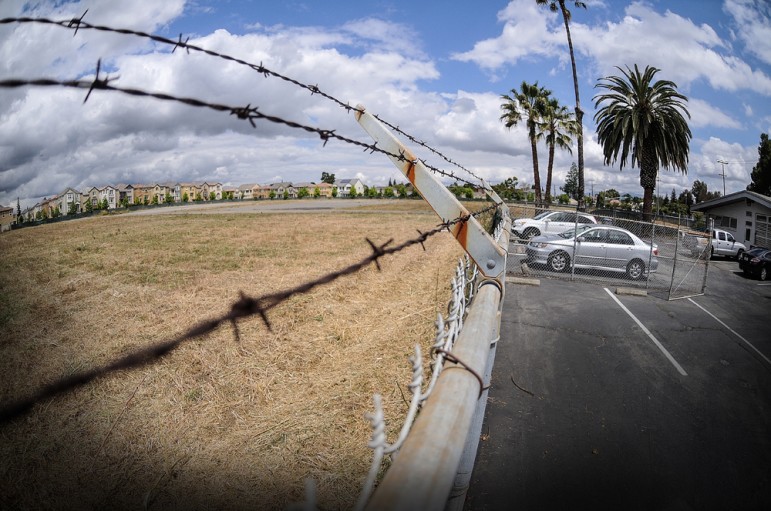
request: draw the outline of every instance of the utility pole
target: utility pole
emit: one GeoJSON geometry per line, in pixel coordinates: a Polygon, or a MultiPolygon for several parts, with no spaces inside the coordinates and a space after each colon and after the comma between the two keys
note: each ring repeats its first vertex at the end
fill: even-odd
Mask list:
{"type": "Polygon", "coordinates": [[[722,160],[718,160],[716,161],[722,165],[722,173],[718,175],[721,175],[723,179],[723,187],[724,191],[723,192],[723,196],[727,195],[726,194],[725,181],[725,169],[724,165],[729,163],[729,162],[722,160]]]}

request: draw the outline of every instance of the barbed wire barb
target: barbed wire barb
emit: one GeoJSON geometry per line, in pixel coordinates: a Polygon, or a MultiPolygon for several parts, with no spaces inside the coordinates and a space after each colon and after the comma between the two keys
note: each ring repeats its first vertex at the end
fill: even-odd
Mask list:
{"type": "Polygon", "coordinates": [[[179,46],[180,47],[185,47],[185,49],[188,55],[190,54],[190,49],[186,46],[189,41],[190,37],[188,36],[183,43],[182,38],[183,34],[181,33],[180,32],[178,42],[173,48],[171,52],[173,54],[179,46]]]}
{"type": "MultiPolygon", "coordinates": [[[[68,28],[75,27],[75,35],[81,28],[146,38],[156,42],[172,46],[171,54],[179,47],[185,48],[188,55],[191,50],[251,68],[266,77],[272,76],[310,91],[312,95],[317,94],[343,107],[348,113],[350,110],[361,111],[321,90],[318,85],[310,85],[266,68],[262,62],[258,65],[246,61],[226,54],[211,50],[189,43],[189,37],[183,42],[181,33],[177,41],[165,37],[131,29],[117,28],[101,25],[94,25],[82,20],[88,11],[88,8],[81,17],[62,21],[58,21],[46,18],[14,17],[0,19],[0,24],[19,23],[35,23],[48,24],[68,28]]],[[[376,115],[375,118],[398,133],[443,159],[447,162],[463,170],[480,182],[482,181],[480,177],[427,144],[402,130],[397,126],[376,115]]],[[[441,170],[424,162],[425,167],[433,172],[476,187],[478,184],[441,170]]]]}
{"type": "Polygon", "coordinates": [[[45,400],[67,392],[114,372],[143,366],[164,357],[187,341],[199,338],[213,331],[223,323],[258,315],[268,330],[273,331],[267,314],[269,310],[285,302],[294,296],[307,293],[320,286],[329,284],[345,276],[356,273],[374,262],[377,266],[379,260],[387,255],[395,254],[415,245],[420,244],[428,238],[441,233],[455,223],[466,221],[473,215],[483,214],[484,209],[441,224],[432,230],[393,246],[393,238],[378,246],[370,240],[366,240],[373,249],[372,253],[355,263],[289,289],[256,297],[251,297],[242,292],[239,300],[233,303],[229,312],[217,318],[201,322],[176,338],[143,348],[102,366],[77,374],[62,378],[44,386],[30,397],[0,406],[0,424],[11,421],[27,412],[36,404],[45,400]]]}
{"type": "Polygon", "coordinates": [[[78,31],[80,27],[83,22],[83,18],[84,18],[88,11],[88,9],[87,8],[83,14],[82,14],[80,18],[73,18],[69,23],[67,28],[71,28],[74,24],[75,26],[75,30],[73,36],[74,37],[76,36],[78,31]]]}

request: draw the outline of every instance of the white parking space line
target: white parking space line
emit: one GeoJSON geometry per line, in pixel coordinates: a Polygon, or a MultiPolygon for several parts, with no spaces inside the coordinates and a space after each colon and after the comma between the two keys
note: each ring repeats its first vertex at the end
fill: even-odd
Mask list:
{"type": "Polygon", "coordinates": [[[689,301],[698,307],[706,313],[713,318],[723,326],[729,331],[735,335],[755,351],[759,355],[769,364],[771,365],[771,360],[758,350],[755,346],[742,336],[731,328],[728,325],[713,314],[690,298],[688,298],[689,301]]]}
{"type": "Polygon", "coordinates": [[[687,376],[686,372],[668,351],[656,338],[629,309],[626,308],[620,301],[608,288],[603,288],[607,293],[637,324],[647,335],[673,365],[682,376],[687,376]]]}

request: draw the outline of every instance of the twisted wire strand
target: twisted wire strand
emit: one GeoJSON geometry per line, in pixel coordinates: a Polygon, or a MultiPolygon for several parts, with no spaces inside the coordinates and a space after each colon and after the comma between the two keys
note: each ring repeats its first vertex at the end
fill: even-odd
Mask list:
{"type": "MultiPolygon", "coordinates": [[[[446,358],[444,353],[451,351],[460,333],[467,304],[465,290],[469,283],[464,260],[460,258],[454,275],[451,281],[452,294],[448,306],[448,316],[446,321],[440,313],[436,321],[436,333],[434,345],[432,347],[432,373],[427,388],[421,396],[421,404],[430,397],[441,372],[446,358]]],[[[473,287],[473,280],[470,285],[473,287]]]]}
{"type": "MultiPolygon", "coordinates": [[[[335,130],[313,127],[272,115],[265,114],[259,111],[259,107],[252,107],[250,103],[245,106],[234,106],[211,102],[195,98],[178,96],[166,93],[146,91],[142,89],[116,86],[109,83],[117,79],[109,77],[99,78],[101,60],[97,64],[96,74],[93,81],[83,80],[61,80],[49,78],[23,79],[15,78],[0,80],[0,88],[20,88],[29,86],[74,88],[88,90],[84,103],[90,98],[91,93],[95,90],[101,90],[115,92],[137,97],[147,97],[165,101],[174,102],[193,107],[204,108],[233,115],[240,119],[247,121],[256,129],[255,120],[263,120],[284,125],[288,127],[319,135],[324,145],[331,139],[342,141],[362,148],[366,151],[381,153],[401,161],[408,161],[403,153],[396,154],[383,149],[374,144],[366,143],[337,134],[335,130]]],[[[420,160],[430,171],[443,176],[475,186],[475,183],[463,179],[450,172],[442,170],[427,164],[424,160],[420,160]]]]}
{"type": "Polygon", "coordinates": [[[425,251],[425,241],[459,223],[467,222],[471,217],[485,212],[485,209],[439,224],[436,228],[393,246],[393,238],[379,245],[365,238],[372,251],[369,255],[345,267],[287,289],[254,297],[241,293],[240,299],[231,305],[230,311],[216,318],[200,322],[175,338],[145,347],[97,367],[58,379],[51,383],[43,386],[30,396],[0,406],[0,424],[12,421],[30,411],[34,405],[52,397],[72,391],[97,379],[118,371],[138,368],[154,362],[168,355],[185,342],[200,338],[215,330],[224,323],[232,323],[238,340],[238,320],[258,315],[268,330],[272,332],[272,326],[268,317],[268,312],[296,295],[306,294],[321,286],[329,284],[345,276],[352,275],[373,264],[381,271],[379,260],[388,255],[395,254],[415,245],[421,245],[425,251]]]}
{"type": "Polygon", "coordinates": [[[384,445],[384,454],[390,454],[399,450],[404,442],[413,424],[421,402],[421,388],[423,379],[422,364],[422,356],[420,346],[416,344],[415,349],[415,354],[409,358],[412,365],[412,380],[408,387],[412,394],[412,398],[405,421],[395,443],[384,445]]]}
{"type": "Polygon", "coordinates": [[[376,478],[385,455],[398,452],[412,429],[418,411],[431,394],[437,379],[443,368],[444,359],[457,363],[469,371],[480,380],[480,394],[485,388],[484,383],[479,375],[455,357],[451,351],[460,331],[461,319],[465,312],[467,279],[471,276],[475,279],[477,274],[475,264],[473,270],[469,270],[470,260],[467,256],[458,260],[455,273],[451,280],[452,297],[448,305],[448,323],[439,312],[436,322],[437,331],[431,352],[434,357],[431,373],[431,380],[425,391],[421,392],[423,376],[420,345],[415,345],[415,355],[411,357],[413,378],[409,387],[413,395],[407,416],[396,441],[392,444],[388,444],[385,433],[385,422],[383,414],[381,397],[378,393],[373,396],[374,406],[373,412],[365,414],[372,427],[372,435],[368,445],[373,451],[372,463],[355,508],[358,511],[363,510],[371,496],[376,478]]]}
{"type": "Polygon", "coordinates": [[[362,511],[365,507],[374,489],[374,485],[384,456],[385,442],[385,425],[382,407],[382,399],[380,394],[374,394],[373,399],[374,411],[365,415],[370,422],[372,433],[371,439],[368,445],[373,451],[373,459],[361,492],[354,508],[355,511],[362,511]]]}
{"type": "MultiPolygon", "coordinates": [[[[184,48],[188,53],[192,51],[201,53],[245,66],[266,77],[274,77],[306,90],[313,95],[318,95],[334,103],[348,111],[362,111],[321,90],[318,85],[307,84],[267,68],[262,63],[255,64],[239,58],[189,43],[189,37],[183,41],[182,34],[175,40],[141,31],[130,29],[91,24],[83,20],[88,11],[88,8],[80,18],[72,18],[68,20],[55,20],[47,18],[19,17],[9,17],[0,19],[0,25],[11,24],[46,24],[74,30],[74,36],[81,29],[115,33],[134,36],[148,39],[158,43],[174,46],[171,53],[175,52],[177,48],[184,48]]],[[[449,158],[439,151],[405,132],[396,126],[375,115],[378,120],[422,147],[469,174],[481,183],[482,179],[471,171],[449,158]]],[[[424,165],[432,171],[441,175],[474,186],[478,185],[451,172],[441,170],[428,164],[421,160],[424,165]]]]}

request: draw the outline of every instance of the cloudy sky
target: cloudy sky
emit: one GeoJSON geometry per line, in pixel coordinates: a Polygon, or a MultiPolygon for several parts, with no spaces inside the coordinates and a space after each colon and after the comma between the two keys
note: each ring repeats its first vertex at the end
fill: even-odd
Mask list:
{"type": "MultiPolygon", "coordinates": [[[[0,17],[28,16],[64,19],[82,16],[91,24],[146,31],[174,39],[190,37],[190,43],[254,63],[320,89],[346,103],[360,104],[493,183],[511,176],[532,184],[532,160],[524,126],[506,130],[499,120],[501,96],[525,81],[539,83],[572,110],[575,101],[562,19],[530,0],[495,1],[415,0],[285,0],[121,0],[44,1],[0,0],[0,17]]],[[[0,205],[15,205],[17,196],[24,207],[71,186],[80,189],[113,183],[213,180],[232,185],[286,181],[318,181],[323,171],[377,185],[401,176],[387,158],[335,140],[323,146],[319,136],[258,120],[256,128],[228,114],[97,90],[84,105],[84,90],[26,87],[0,90],[0,205]]],[[[573,8],[572,32],[576,53],[584,120],[587,193],[611,188],[641,196],[637,169],[604,166],[595,133],[593,96],[598,78],[619,73],[615,66],[651,65],[661,69],[658,78],[672,80],[688,98],[692,136],[688,174],[661,171],[660,193],[689,189],[696,178],[723,192],[722,168],[728,194],[745,188],[756,160],[760,134],[771,132],[771,4],[766,0],[662,0],[658,1],[586,0],[587,10],[573,8]]],[[[98,58],[117,85],[237,106],[256,105],[263,113],[325,129],[353,139],[371,142],[350,113],[328,100],[279,79],[265,77],[248,68],[199,53],[188,53],[138,37],[88,30],[74,31],[54,26],[12,23],[0,25],[0,79],[20,78],[93,79],[98,58]]],[[[577,153],[558,152],[555,163],[556,193],[577,153]]],[[[423,149],[415,148],[416,154],[433,166],[465,175],[462,171],[423,149]]],[[[546,148],[539,146],[542,174],[546,166],[546,148]]]]}

